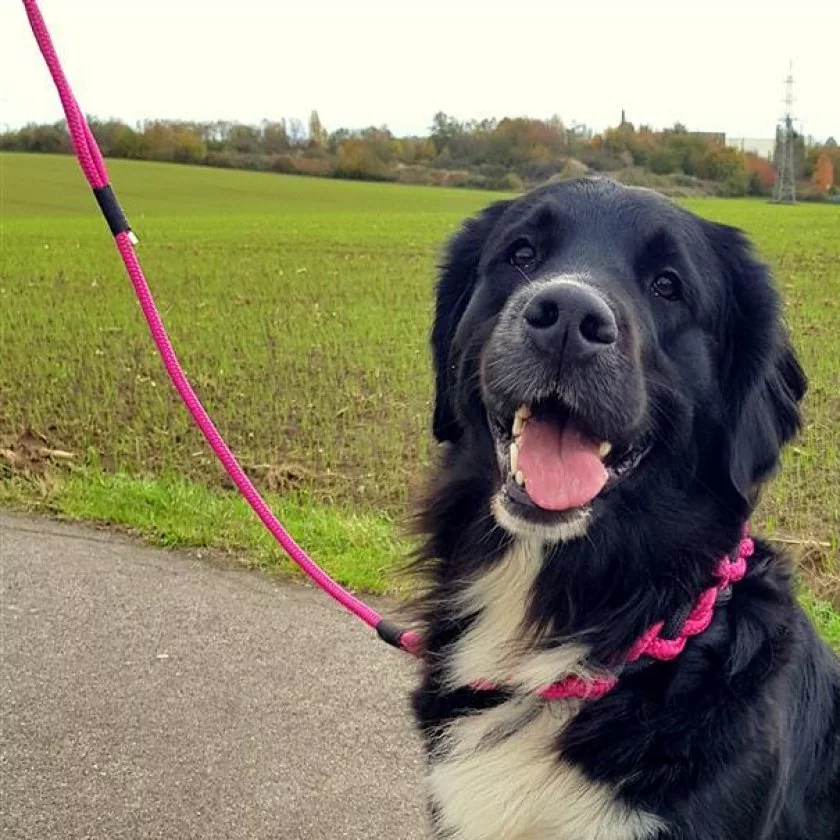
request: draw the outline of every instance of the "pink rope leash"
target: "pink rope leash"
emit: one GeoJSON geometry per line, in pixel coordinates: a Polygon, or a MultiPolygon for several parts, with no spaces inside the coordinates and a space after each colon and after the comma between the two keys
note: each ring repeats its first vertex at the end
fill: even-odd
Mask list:
{"type": "Polygon", "coordinates": [[[383,640],[412,654],[418,655],[418,639],[415,633],[401,631],[369,606],[351,594],[319,567],[294,540],[277,519],[244,471],[218,431],[186,377],[163,324],[134,248],[137,241],[111,189],[106,165],[88,124],[76,101],[58,58],[45,23],[35,0],[22,0],[37,42],[59,94],[78,162],[108,222],[152,336],[168,375],[190,414],[236,487],[289,557],[321,589],[350,612],[375,629],[383,640]]]}
{"type": "MultiPolygon", "coordinates": [[[[168,375],[190,414],[229,476],[244,498],[286,553],[317,586],[376,631],[383,640],[415,656],[422,656],[421,641],[417,632],[401,630],[337,583],[310,558],[279,522],[245,473],[216,428],[190,384],[179,362],[154,301],[134,248],[137,241],[112,191],[106,166],[94,137],[64,74],[36,0],[22,0],[30,24],[59,94],[78,161],[108,223],[152,336],[168,375]]],[[[660,636],[665,623],[656,623],[635,643],[627,657],[627,662],[634,662],[643,656],[662,661],[671,660],[681,653],[689,638],[705,631],[711,622],[718,593],[729,585],[742,579],[746,571],[746,562],[755,549],[752,539],[746,534],[740,543],[736,560],[723,559],[716,570],[717,584],[702,593],[676,638],[668,639],[660,636]]],[[[548,700],[600,698],[615,687],[619,677],[609,675],[591,680],[573,676],[539,690],[537,694],[548,700]]],[[[496,688],[493,683],[478,683],[472,687],[482,691],[496,688]]]]}

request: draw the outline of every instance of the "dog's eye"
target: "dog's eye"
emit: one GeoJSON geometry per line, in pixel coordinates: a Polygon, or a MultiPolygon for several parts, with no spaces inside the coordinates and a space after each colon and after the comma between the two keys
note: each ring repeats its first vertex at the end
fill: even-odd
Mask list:
{"type": "Polygon", "coordinates": [[[681,281],[677,274],[671,270],[665,270],[656,275],[651,285],[651,289],[654,295],[658,296],[670,301],[681,299],[681,281]]]}
{"type": "Polygon", "coordinates": [[[528,241],[521,240],[513,245],[509,253],[509,261],[513,266],[524,269],[533,263],[536,258],[536,250],[528,241]]]}

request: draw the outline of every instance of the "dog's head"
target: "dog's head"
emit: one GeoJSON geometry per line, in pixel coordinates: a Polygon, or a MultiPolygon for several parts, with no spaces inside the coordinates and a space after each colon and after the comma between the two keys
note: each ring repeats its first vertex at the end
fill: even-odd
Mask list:
{"type": "Polygon", "coordinates": [[[766,268],[755,259],[740,231],[702,220],[652,192],[625,188],[602,179],[553,184],[513,201],[496,203],[468,222],[452,240],[439,282],[432,342],[436,374],[435,436],[470,454],[476,465],[494,464],[493,513],[505,530],[564,540],[582,534],[588,524],[609,511],[632,509],[634,493],[705,494],[742,518],[750,512],[758,488],[776,466],[782,445],[797,431],[805,380],[782,326],[779,301],[766,268]]]}

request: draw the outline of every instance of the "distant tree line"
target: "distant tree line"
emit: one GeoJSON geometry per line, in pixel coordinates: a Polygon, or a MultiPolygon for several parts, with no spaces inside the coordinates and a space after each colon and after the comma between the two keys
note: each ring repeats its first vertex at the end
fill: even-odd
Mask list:
{"type": "MultiPolygon", "coordinates": [[[[594,172],[607,173],[621,181],[679,194],[769,195],[775,179],[774,165],[763,158],[726,146],[719,135],[690,131],[680,123],[660,131],[626,122],[597,134],[584,125],[566,125],[559,116],[547,120],[512,118],[463,121],[441,112],[435,114],[427,136],[395,137],[386,126],[328,131],[314,110],[306,126],[298,119],[265,120],[258,126],[224,121],[200,122],[149,120],[132,127],[121,121],[91,119],[91,127],[106,157],[152,160],[344,178],[516,190],[552,179],[594,172]]],[[[814,197],[836,193],[840,173],[840,157],[836,142],[819,145],[797,138],[796,164],[802,195],[814,197]]],[[[30,125],[0,134],[0,149],[33,152],[69,153],[70,143],[63,123],[30,125]]]]}

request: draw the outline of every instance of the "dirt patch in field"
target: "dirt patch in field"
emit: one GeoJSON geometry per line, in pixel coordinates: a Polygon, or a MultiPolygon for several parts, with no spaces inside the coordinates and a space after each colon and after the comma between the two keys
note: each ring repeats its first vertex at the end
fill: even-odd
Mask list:
{"type": "Polygon", "coordinates": [[[0,438],[0,476],[9,477],[13,474],[27,474],[40,477],[45,475],[49,470],[57,465],[67,465],[74,462],[76,455],[43,433],[31,429],[27,429],[16,436],[0,438]]]}

